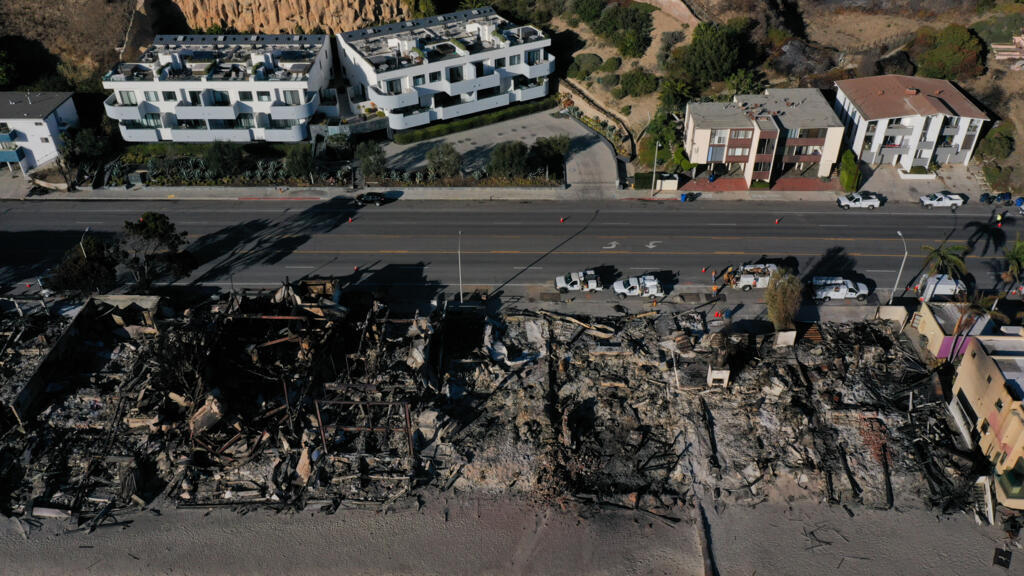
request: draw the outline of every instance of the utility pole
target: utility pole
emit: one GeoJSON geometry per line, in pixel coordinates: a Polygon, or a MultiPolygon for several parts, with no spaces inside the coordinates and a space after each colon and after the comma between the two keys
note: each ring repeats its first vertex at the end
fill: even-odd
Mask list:
{"type": "Polygon", "coordinates": [[[87,227],[83,233],[82,238],[81,236],[79,245],[83,255],[83,259],[87,261],[87,255],[86,251],[84,247],[84,240],[85,236],[90,232],[91,227],[87,227]]]}
{"type": "Polygon", "coordinates": [[[656,141],[654,157],[654,162],[652,166],[652,176],[651,193],[651,197],[654,197],[656,193],[655,188],[656,183],[657,179],[657,163],[658,151],[661,146],[660,142],[656,141]]]}
{"type": "Polygon", "coordinates": [[[459,300],[461,305],[463,302],[463,282],[462,278],[461,255],[461,244],[462,232],[460,229],[458,232],[458,263],[459,285],[459,300]]]}
{"type": "Polygon", "coordinates": [[[892,305],[895,293],[899,285],[899,283],[908,255],[908,251],[906,242],[904,237],[901,231],[897,231],[897,234],[900,238],[903,244],[905,250],[903,259],[902,259],[901,263],[893,290],[888,301],[888,305],[892,305]]]}

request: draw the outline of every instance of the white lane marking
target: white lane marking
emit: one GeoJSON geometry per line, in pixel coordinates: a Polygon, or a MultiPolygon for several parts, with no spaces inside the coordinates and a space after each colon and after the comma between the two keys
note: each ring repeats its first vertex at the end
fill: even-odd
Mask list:
{"type": "Polygon", "coordinates": [[[645,247],[649,249],[654,249],[658,246],[656,245],[663,243],[662,241],[651,241],[646,244],[645,247]]]}
{"type": "Polygon", "coordinates": [[[618,247],[619,243],[618,241],[613,241],[606,245],[601,248],[605,250],[610,250],[614,249],[618,247]]]}
{"type": "Polygon", "coordinates": [[[817,226],[822,227],[837,227],[835,228],[842,227],[849,227],[849,225],[845,224],[820,224],[817,226]]]}
{"type": "Polygon", "coordinates": [[[734,227],[738,225],[737,223],[704,223],[699,225],[704,226],[721,226],[734,227]]]}
{"type": "Polygon", "coordinates": [[[314,269],[315,267],[316,266],[295,265],[291,265],[289,266],[285,266],[285,268],[290,269],[314,269]]]}
{"type": "Polygon", "coordinates": [[[536,267],[538,266],[530,267],[518,266],[514,266],[513,269],[520,270],[530,269],[537,270],[543,270],[543,267],[536,267]]]}
{"type": "Polygon", "coordinates": [[[897,272],[897,270],[865,270],[865,272],[872,273],[888,273],[897,272]]]}
{"type": "Polygon", "coordinates": [[[74,223],[79,224],[85,224],[89,225],[96,224],[104,224],[104,222],[102,221],[77,221],[74,223]]]}

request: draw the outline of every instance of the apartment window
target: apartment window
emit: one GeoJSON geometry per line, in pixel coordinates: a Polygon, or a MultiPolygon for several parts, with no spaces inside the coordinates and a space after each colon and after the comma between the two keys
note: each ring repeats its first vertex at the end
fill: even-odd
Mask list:
{"type": "Polygon", "coordinates": [[[295,90],[286,90],[282,92],[283,96],[284,102],[289,105],[299,105],[303,103],[300,98],[299,91],[295,90]]]}
{"type": "Polygon", "coordinates": [[[506,65],[506,59],[504,58],[498,58],[494,60],[493,68],[504,68],[506,65]]]}
{"type": "Polygon", "coordinates": [[[971,120],[968,126],[967,132],[972,133],[977,132],[981,125],[982,121],[980,120],[971,120]]]}
{"type": "Polygon", "coordinates": [[[188,91],[189,101],[191,105],[202,105],[201,91],[188,91]]]}
{"type": "Polygon", "coordinates": [[[259,102],[268,102],[271,100],[269,91],[257,91],[257,98],[259,102]]]}
{"type": "Polygon", "coordinates": [[[1007,458],[1008,454],[1004,452],[1000,456],[998,463],[1000,466],[1004,464],[1007,458]]]}
{"type": "Polygon", "coordinates": [[[388,94],[399,94],[402,90],[401,83],[400,79],[386,80],[384,84],[385,92],[388,94]]]}
{"type": "Polygon", "coordinates": [[[163,101],[168,102],[173,102],[177,101],[177,93],[173,91],[165,91],[162,93],[163,101]]]}
{"type": "Polygon", "coordinates": [[[420,86],[424,84],[425,84],[425,76],[423,75],[417,75],[413,77],[413,87],[420,86]]]}
{"type": "Polygon", "coordinates": [[[297,125],[297,121],[289,119],[290,120],[275,120],[271,119],[269,128],[274,129],[285,129],[293,127],[297,125]]]}
{"type": "Polygon", "coordinates": [[[757,154],[766,154],[771,153],[773,148],[774,144],[772,139],[759,139],[758,144],[757,150],[757,154]]]}
{"type": "Polygon", "coordinates": [[[754,164],[754,172],[768,172],[771,168],[771,163],[767,162],[758,162],[754,164]]]}
{"type": "Polygon", "coordinates": [[[825,129],[818,128],[816,129],[803,129],[799,130],[799,138],[816,139],[825,137],[825,129]]]}
{"type": "Polygon", "coordinates": [[[737,139],[748,139],[752,138],[753,132],[752,130],[732,130],[732,138],[737,139]]]}
{"type": "Polygon", "coordinates": [[[509,64],[510,66],[514,66],[520,64],[521,60],[521,56],[519,55],[513,55],[509,57],[509,64]]]}
{"type": "Polygon", "coordinates": [[[151,113],[143,115],[141,122],[142,126],[150,128],[157,128],[161,127],[160,119],[160,115],[156,113],[151,113]]]}
{"type": "Polygon", "coordinates": [[[441,80],[441,74],[438,70],[438,72],[430,72],[429,75],[429,82],[434,83],[432,82],[437,82],[441,80]]]}
{"type": "Polygon", "coordinates": [[[961,119],[960,117],[952,117],[947,120],[946,127],[949,128],[958,128],[960,123],[961,119]]]}
{"type": "Polygon", "coordinates": [[[253,93],[250,91],[239,91],[239,100],[245,102],[251,102],[253,99],[253,93]]]}
{"type": "Polygon", "coordinates": [[[253,114],[249,113],[241,113],[237,118],[237,126],[240,128],[254,128],[255,124],[253,114]]]}
{"type": "Polygon", "coordinates": [[[540,50],[531,50],[526,53],[526,60],[528,65],[532,66],[539,62],[541,58],[541,54],[540,50]]]}
{"type": "Polygon", "coordinates": [[[749,148],[729,148],[727,156],[749,156],[749,148]]]}
{"type": "Polygon", "coordinates": [[[137,103],[136,96],[134,91],[119,91],[119,98],[121,105],[136,105],[137,103]]]}
{"type": "Polygon", "coordinates": [[[931,152],[930,150],[918,150],[915,155],[915,158],[920,159],[924,159],[929,157],[931,152]]]}
{"type": "Polygon", "coordinates": [[[227,105],[231,102],[228,94],[226,91],[212,90],[211,93],[212,101],[213,105],[227,105]]]}
{"type": "Polygon", "coordinates": [[[997,412],[1001,412],[1001,411],[1003,407],[1003,403],[1001,399],[997,399],[995,402],[995,407],[997,412]]]}
{"type": "Polygon", "coordinates": [[[0,122],[0,133],[5,133],[10,132],[10,128],[8,124],[6,123],[0,122]]]}
{"type": "Polygon", "coordinates": [[[145,91],[144,94],[145,100],[148,102],[159,102],[159,96],[157,91],[145,91]]]}
{"type": "Polygon", "coordinates": [[[450,82],[459,82],[463,80],[463,71],[461,66],[447,68],[446,73],[447,80],[450,82]]]}
{"type": "Polygon", "coordinates": [[[787,130],[787,138],[791,139],[795,139],[800,137],[800,130],[798,129],[791,129],[787,130]]]}
{"type": "Polygon", "coordinates": [[[711,145],[722,145],[726,144],[728,137],[729,130],[722,129],[718,130],[712,130],[711,145]]]}
{"type": "Polygon", "coordinates": [[[898,127],[902,125],[902,119],[900,118],[892,118],[887,121],[887,127],[898,127]]]}
{"type": "Polygon", "coordinates": [[[990,426],[988,421],[987,419],[982,422],[981,429],[982,434],[988,434],[990,426]]]}

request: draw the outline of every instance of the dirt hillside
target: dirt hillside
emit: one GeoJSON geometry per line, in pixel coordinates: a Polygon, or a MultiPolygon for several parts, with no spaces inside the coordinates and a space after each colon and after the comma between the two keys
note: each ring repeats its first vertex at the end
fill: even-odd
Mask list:
{"type": "Polygon", "coordinates": [[[204,29],[216,25],[232,26],[242,31],[253,31],[269,33],[291,32],[298,26],[307,31],[320,27],[335,32],[360,28],[376,22],[400,20],[405,16],[402,3],[398,0],[190,0],[174,0],[192,29],[204,29]]]}

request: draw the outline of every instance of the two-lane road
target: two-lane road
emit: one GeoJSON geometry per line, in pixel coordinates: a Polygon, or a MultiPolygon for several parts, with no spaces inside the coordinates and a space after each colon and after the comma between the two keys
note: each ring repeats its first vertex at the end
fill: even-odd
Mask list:
{"type": "Polygon", "coordinates": [[[926,210],[910,205],[894,205],[871,211],[841,211],[831,204],[763,202],[601,202],[593,203],[400,201],[380,207],[357,208],[344,199],[321,203],[280,201],[54,202],[0,202],[0,284],[9,284],[44,273],[69,247],[74,247],[87,227],[91,234],[114,233],[128,220],[149,209],[165,213],[187,232],[202,265],[188,282],[252,287],[277,285],[285,276],[348,275],[359,266],[361,282],[370,284],[458,286],[458,237],[461,230],[463,281],[466,288],[501,289],[510,294],[549,287],[555,275],[587,267],[612,266],[625,276],[653,270],[678,273],[677,289],[711,285],[710,271],[760,258],[793,258],[801,273],[857,273],[875,282],[880,296],[888,297],[904,252],[897,230],[905,236],[910,254],[902,284],[910,283],[923,264],[923,245],[977,240],[968,266],[982,288],[993,287],[1002,252],[996,245],[1014,240],[1020,224],[1008,217],[1002,229],[989,225],[992,207],[970,205],[954,213],[943,209],[926,210]]]}

